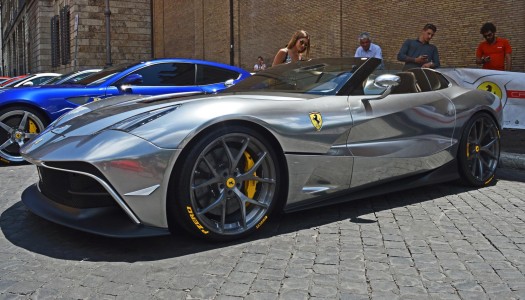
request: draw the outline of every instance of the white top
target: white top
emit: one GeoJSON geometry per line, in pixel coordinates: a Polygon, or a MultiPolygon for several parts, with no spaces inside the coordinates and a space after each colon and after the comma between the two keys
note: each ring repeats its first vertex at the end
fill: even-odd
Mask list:
{"type": "Polygon", "coordinates": [[[256,64],[254,66],[254,70],[255,72],[263,70],[267,69],[266,68],[266,64],[263,63],[262,65],[256,64]]]}

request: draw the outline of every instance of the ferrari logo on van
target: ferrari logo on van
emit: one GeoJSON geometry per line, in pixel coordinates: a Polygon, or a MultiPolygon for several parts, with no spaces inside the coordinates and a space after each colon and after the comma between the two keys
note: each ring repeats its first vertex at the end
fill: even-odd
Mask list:
{"type": "Polygon", "coordinates": [[[492,93],[502,99],[502,91],[498,85],[496,83],[488,81],[485,81],[478,86],[477,89],[487,91],[492,93]]]}
{"type": "Polygon", "coordinates": [[[310,118],[310,119],[313,125],[316,129],[318,131],[320,131],[322,127],[323,123],[322,117],[321,113],[317,112],[312,112],[309,114],[310,118]]]}

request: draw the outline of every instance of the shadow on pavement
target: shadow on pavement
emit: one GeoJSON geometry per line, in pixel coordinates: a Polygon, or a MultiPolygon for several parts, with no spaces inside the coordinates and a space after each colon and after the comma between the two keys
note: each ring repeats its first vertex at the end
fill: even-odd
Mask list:
{"type": "Polygon", "coordinates": [[[264,229],[248,238],[234,242],[224,243],[210,243],[182,234],[177,234],[170,236],[150,238],[122,239],[106,238],[70,229],[47,221],[29,212],[22,202],[18,202],[4,211],[0,217],[0,227],[4,235],[9,242],[28,251],[59,259],[79,261],[107,261],[130,262],[159,260],[176,257],[247,243],[301,230],[314,228],[341,221],[347,221],[367,226],[367,224],[377,222],[375,213],[456,194],[465,192],[472,189],[452,183],[448,183],[409,190],[320,208],[316,208],[277,216],[263,227],[264,229]]]}

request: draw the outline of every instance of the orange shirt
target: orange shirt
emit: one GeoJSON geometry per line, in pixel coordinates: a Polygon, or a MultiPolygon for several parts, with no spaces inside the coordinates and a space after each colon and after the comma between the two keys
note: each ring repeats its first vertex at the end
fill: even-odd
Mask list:
{"type": "Polygon", "coordinates": [[[494,43],[490,44],[486,41],[481,42],[478,46],[476,53],[476,57],[480,58],[488,56],[490,57],[490,61],[482,65],[482,69],[504,70],[505,62],[505,54],[510,54],[512,51],[510,44],[508,40],[504,38],[500,38],[496,37],[494,43]]]}

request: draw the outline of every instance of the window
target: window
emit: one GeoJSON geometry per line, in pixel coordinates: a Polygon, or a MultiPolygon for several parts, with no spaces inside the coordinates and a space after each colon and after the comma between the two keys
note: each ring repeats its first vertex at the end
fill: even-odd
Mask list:
{"type": "Polygon", "coordinates": [[[61,65],[65,65],[71,63],[70,44],[70,8],[66,5],[60,10],[60,14],[55,16],[51,18],[51,61],[52,67],[57,67],[61,65]]]}
{"type": "Polygon", "coordinates": [[[145,67],[132,73],[133,74],[140,74],[143,78],[142,86],[190,86],[195,85],[195,65],[188,63],[162,63],[145,67]]]}
{"type": "Polygon", "coordinates": [[[236,71],[227,70],[216,67],[204,65],[197,65],[197,85],[203,85],[214,84],[224,82],[230,79],[236,79],[239,77],[239,73],[235,72],[236,71]]]}
{"type": "Polygon", "coordinates": [[[51,18],[51,57],[52,67],[58,67],[60,64],[60,54],[59,33],[59,16],[55,16],[51,18]]]}
{"type": "Polygon", "coordinates": [[[61,59],[61,63],[64,65],[71,63],[70,46],[70,10],[68,4],[60,10],[60,41],[61,59]]]}

